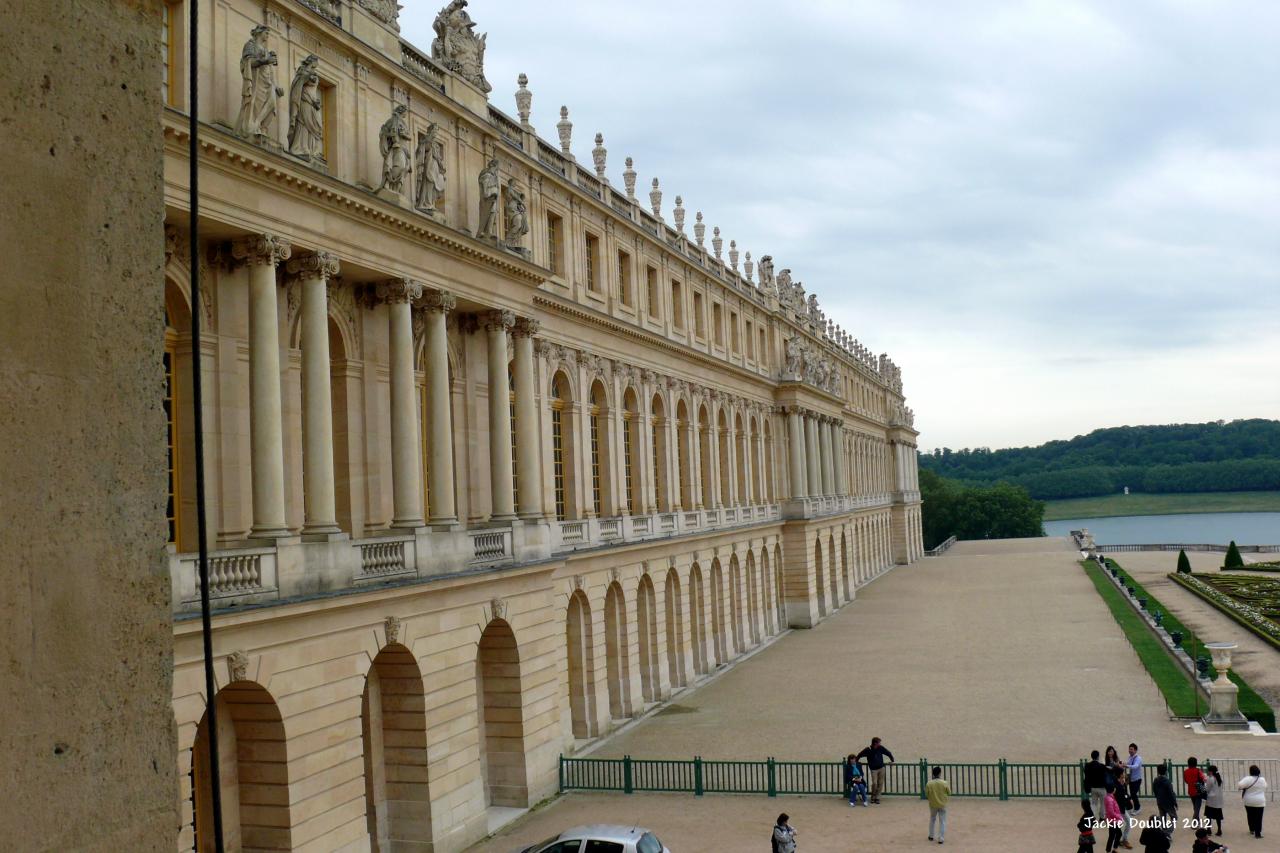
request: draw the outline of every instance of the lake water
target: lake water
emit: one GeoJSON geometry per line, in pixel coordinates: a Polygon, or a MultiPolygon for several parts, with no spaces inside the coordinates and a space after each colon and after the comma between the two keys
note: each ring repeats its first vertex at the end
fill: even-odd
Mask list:
{"type": "Polygon", "coordinates": [[[1280,544],[1280,512],[1242,512],[1238,513],[1204,513],[1146,516],[1127,516],[1049,521],[1044,522],[1045,532],[1051,536],[1065,536],[1073,529],[1088,528],[1098,545],[1175,543],[1218,544],[1224,545],[1233,540],[1240,544],[1280,544]]]}

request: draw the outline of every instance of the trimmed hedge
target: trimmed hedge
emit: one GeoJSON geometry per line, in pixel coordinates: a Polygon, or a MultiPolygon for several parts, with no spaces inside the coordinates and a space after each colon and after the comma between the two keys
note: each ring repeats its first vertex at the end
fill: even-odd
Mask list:
{"type": "MultiPolygon", "coordinates": [[[[1174,573],[1168,577],[1196,595],[1276,648],[1280,651],[1280,627],[1267,617],[1259,613],[1250,613],[1242,604],[1196,575],[1185,576],[1174,573]]],[[[1215,576],[1205,575],[1210,578],[1215,576]]]]}

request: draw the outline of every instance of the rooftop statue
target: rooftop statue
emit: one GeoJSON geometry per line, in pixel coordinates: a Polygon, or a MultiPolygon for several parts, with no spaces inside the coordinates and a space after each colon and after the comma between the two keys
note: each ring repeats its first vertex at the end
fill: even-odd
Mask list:
{"type": "Polygon", "coordinates": [[[484,77],[483,68],[487,34],[476,36],[473,32],[475,25],[464,8],[468,5],[467,0],[452,0],[437,16],[433,25],[436,35],[432,45],[432,58],[448,69],[488,94],[493,88],[484,77]]]}

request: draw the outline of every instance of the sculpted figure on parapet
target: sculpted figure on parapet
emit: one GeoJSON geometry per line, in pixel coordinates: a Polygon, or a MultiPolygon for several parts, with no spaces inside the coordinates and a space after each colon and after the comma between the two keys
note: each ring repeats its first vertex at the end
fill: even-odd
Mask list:
{"type": "Polygon", "coordinates": [[[379,133],[379,145],[383,160],[383,175],[379,190],[386,188],[397,193],[402,193],[404,178],[412,169],[411,157],[409,145],[410,139],[407,123],[404,118],[408,108],[403,104],[396,104],[390,117],[382,126],[379,133]]]}
{"type": "Polygon", "coordinates": [[[416,152],[414,166],[416,170],[415,199],[415,207],[421,210],[430,212],[437,208],[446,188],[446,172],[443,143],[440,139],[439,125],[431,122],[425,134],[420,135],[416,152]]]}
{"type": "Polygon", "coordinates": [[[793,293],[791,274],[790,268],[784,268],[778,272],[776,280],[776,288],[777,296],[782,305],[786,307],[790,307],[792,303],[793,293]]]}
{"type": "Polygon", "coordinates": [[[275,69],[278,63],[276,53],[267,49],[268,28],[263,24],[253,28],[249,39],[243,47],[240,64],[242,79],[241,106],[236,125],[236,132],[240,137],[272,136],[275,128],[275,119],[277,111],[277,99],[285,93],[275,82],[275,69]]]}
{"type": "Polygon", "coordinates": [[[436,35],[432,45],[432,58],[451,71],[462,77],[487,94],[493,89],[484,77],[483,66],[487,34],[477,35],[473,32],[475,25],[464,8],[468,5],[467,0],[452,0],[437,16],[433,25],[436,35]]]}

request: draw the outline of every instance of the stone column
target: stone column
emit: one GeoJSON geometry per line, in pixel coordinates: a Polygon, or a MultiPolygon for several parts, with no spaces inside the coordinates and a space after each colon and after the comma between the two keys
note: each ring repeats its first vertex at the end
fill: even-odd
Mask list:
{"type": "Polygon", "coordinates": [[[720,468],[721,462],[720,443],[721,439],[718,421],[713,414],[708,427],[709,451],[711,456],[710,475],[712,491],[707,507],[717,509],[723,508],[727,496],[722,494],[722,484],[720,468]]]}
{"type": "Polygon", "coordinates": [[[518,513],[522,519],[535,519],[543,516],[542,483],[539,471],[538,411],[536,399],[535,365],[533,354],[533,339],[541,327],[537,320],[521,318],[516,320],[513,327],[516,422],[516,461],[518,468],[518,513]]]}
{"type": "Polygon", "coordinates": [[[822,470],[822,490],[824,495],[835,495],[834,469],[835,471],[832,435],[833,431],[832,420],[824,415],[820,420],[820,431],[822,470]]]}
{"type": "Polygon", "coordinates": [[[848,495],[847,472],[847,453],[846,436],[842,423],[837,423],[834,428],[835,466],[835,474],[836,494],[843,495],[848,495]]]}
{"type": "Polygon", "coordinates": [[[451,294],[440,291],[425,291],[421,303],[425,311],[425,356],[427,395],[427,423],[423,427],[427,431],[429,446],[429,475],[430,520],[432,524],[447,525],[456,523],[455,483],[447,343],[446,315],[456,307],[456,298],[451,294]]]}
{"type": "Polygon", "coordinates": [[[488,335],[488,368],[489,424],[492,506],[491,521],[506,521],[515,518],[513,499],[513,478],[511,454],[510,395],[507,346],[507,330],[514,326],[515,316],[510,310],[492,310],[483,316],[488,335]]]}
{"type": "Polygon", "coordinates": [[[376,295],[387,304],[389,319],[389,342],[393,507],[392,528],[418,528],[424,525],[422,506],[420,439],[418,426],[411,302],[421,296],[423,285],[409,279],[399,278],[379,283],[376,295]]]}
{"type": "Polygon", "coordinates": [[[268,233],[235,240],[232,245],[233,257],[244,260],[249,265],[250,409],[253,520],[251,537],[270,538],[286,536],[284,476],[279,331],[276,286],[276,265],[290,257],[292,246],[287,242],[268,233]]]}
{"type": "Polygon", "coordinates": [[[804,497],[807,493],[806,474],[806,466],[804,460],[804,428],[800,410],[793,406],[787,409],[788,438],[789,450],[790,498],[797,499],[804,497]]]}
{"type": "Polygon", "coordinates": [[[329,340],[327,302],[327,280],[339,272],[339,263],[331,253],[318,252],[288,261],[286,270],[300,279],[301,295],[301,329],[303,388],[304,487],[305,533],[330,534],[339,532],[336,517],[329,340]]]}
{"type": "Polygon", "coordinates": [[[809,413],[806,417],[805,429],[806,435],[806,454],[808,494],[813,497],[820,496],[822,492],[821,457],[819,444],[817,416],[809,413]]]}

